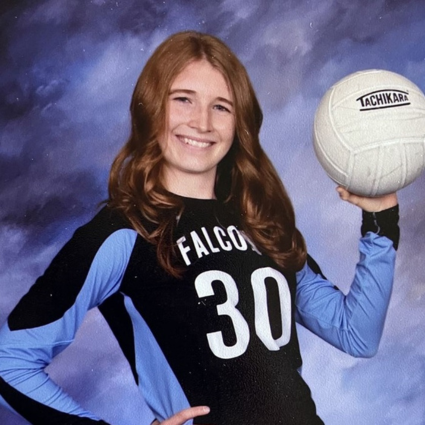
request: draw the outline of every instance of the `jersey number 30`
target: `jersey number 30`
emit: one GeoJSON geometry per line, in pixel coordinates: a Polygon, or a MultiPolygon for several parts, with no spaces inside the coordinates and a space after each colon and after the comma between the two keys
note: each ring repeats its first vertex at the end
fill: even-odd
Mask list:
{"type": "MultiPolygon", "coordinates": [[[[258,337],[269,350],[276,351],[289,342],[291,331],[291,296],[286,278],[278,271],[268,266],[254,271],[251,276],[251,283],[254,297],[255,311],[255,331],[258,337]],[[278,288],[281,315],[282,334],[278,339],[273,339],[268,311],[266,278],[273,278],[278,288]]],[[[224,303],[217,305],[217,314],[227,316],[231,319],[236,337],[236,342],[230,346],[225,344],[221,330],[207,334],[208,343],[212,352],[219,358],[228,359],[240,356],[247,350],[250,338],[249,326],[241,313],[236,307],[239,301],[239,295],[237,286],[232,276],[227,273],[216,270],[201,273],[195,280],[195,287],[199,298],[215,295],[212,285],[213,281],[221,281],[228,297],[224,303]]]]}

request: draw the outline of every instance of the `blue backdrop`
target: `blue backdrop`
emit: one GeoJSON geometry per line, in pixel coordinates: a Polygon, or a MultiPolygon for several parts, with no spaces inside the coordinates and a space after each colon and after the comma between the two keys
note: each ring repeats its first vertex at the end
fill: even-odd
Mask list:
{"type": "MultiPolygon", "coordinates": [[[[387,69],[403,74],[425,90],[425,2],[421,0],[268,0],[163,0],[40,0],[36,1],[2,0],[0,7],[0,323],[4,323],[7,315],[77,226],[89,219],[106,195],[106,184],[110,163],[127,136],[129,127],[128,106],[135,81],[144,63],[158,44],[171,33],[186,29],[193,29],[217,35],[230,45],[248,69],[265,114],[262,142],[278,170],[294,202],[299,227],[307,239],[309,250],[327,275],[344,290],[348,290],[356,261],[360,221],[360,211],[340,201],[331,182],[320,167],[312,149],[312,125],[314,112],[322,95],[334,82],[354,71],[371,68],[387,69]]],[[[320,414],[328,425],[425,424],[425,218],[425,180],[423,176],[400,193],[402,238],[399,251],[394,292],[379,353],[371,360],[356,360],[336,350],[300,327],[300,337],[304,363],[303,374],[311,387],[320,414]]],[[[74,344],[49,367],[50,374],[87,408],[117,425],[138,425],[149,422],[149,416],[132,383],[128,367],[109,331],[96,310],[88,314],[74,344]]],[[[0,423],[7,425],[27,423],[0,407],[0,423]]]]}

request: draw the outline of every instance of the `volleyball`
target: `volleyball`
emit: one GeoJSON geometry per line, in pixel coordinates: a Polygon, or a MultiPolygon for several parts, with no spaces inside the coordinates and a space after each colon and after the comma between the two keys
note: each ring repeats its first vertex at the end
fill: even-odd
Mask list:
{"type": "Polygon", "coordinates": [[[396,73],[384,70],[366,70],[351,74],[336,83],[325,93],[315,113],[313,134],[314,150],[321,165],[331,179],[351,192],[363,196],[374,197],[394,192],[410,184],[421,174],[425,167],[425,97],[422,91],[410,80],[396,73]]]}

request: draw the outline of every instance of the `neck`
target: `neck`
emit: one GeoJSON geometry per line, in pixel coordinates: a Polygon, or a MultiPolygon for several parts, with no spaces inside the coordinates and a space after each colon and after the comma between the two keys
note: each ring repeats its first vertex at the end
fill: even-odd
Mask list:
{"type": "Polygon", "coordinates": [[[171,175],[165,172],[164,181],[164,187],[170,192],[184,197],[202,199],[215,199],[214,187],[215,183],[215,172],[212,177],[202,176],[195,174],[176,175],[176,172],[171,175]]]}

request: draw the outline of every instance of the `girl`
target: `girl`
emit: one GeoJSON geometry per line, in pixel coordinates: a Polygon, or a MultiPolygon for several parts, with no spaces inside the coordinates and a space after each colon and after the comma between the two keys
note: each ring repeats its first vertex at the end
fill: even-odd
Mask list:
{"type": "Polygon", "coordinates": [[[138,80],[131,103],[131,135],[111,166],[108,203],[90,222],[78,230],[12,312],[0,333],[0,392],[3,402],[35,424],[73,424],[106,423],[81,407],[48,378],[43,369],[51,359],[69,345],[88,309],[98,307],[113,331],[131,367],[136,382],[156,418],[155,424],[176,425],[187,423],[223,425],[296,424],[322,424],[308,388],[300,375],[301,361],[295,324],[296,320],[328,342],[355,356],[369,357],[377,351],[391,292],[398,235],[398,211],[396,194],[370,199],[358,197],[338,187],[341,198],[359,206],[364,210],[359,260],[350,292],[346,297],[325,278],[307,252],[303,237],[297,229],[292,205],[278,176],[259,143],[262,112],[244,67],[224,43],[214,37],[194,32],[183,32],[166,39],[149,59],[138,80]]]}

